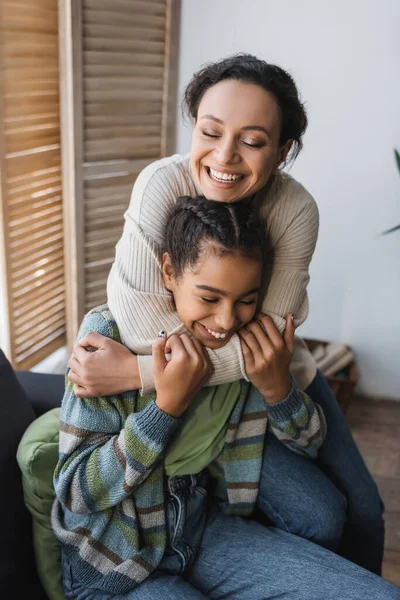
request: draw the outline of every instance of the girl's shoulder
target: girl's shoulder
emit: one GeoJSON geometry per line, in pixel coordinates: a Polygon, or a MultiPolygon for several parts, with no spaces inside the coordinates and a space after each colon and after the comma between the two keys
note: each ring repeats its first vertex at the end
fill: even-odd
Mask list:
{"type": "Polygon", "coordinates": [[[78,339],[82,339],[88,332],[95,332],[121,343],[119,330],[115,320],[107,304],[103,304],[90,310],[84,317],[81,324],[78,334],[78,339]]]}

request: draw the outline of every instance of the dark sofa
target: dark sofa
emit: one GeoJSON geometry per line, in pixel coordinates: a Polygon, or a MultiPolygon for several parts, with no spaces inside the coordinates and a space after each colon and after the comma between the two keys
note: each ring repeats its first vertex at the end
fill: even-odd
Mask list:
{"type": "Polygon", "coordinates": [[[37,577],[32,544],[32,531],[31,517],[24,504],[20,470],[16,460],[16,454],[19,442],[29,424],[44,412],[60,405],[64,391],[64,375],[43,374],[26,371],[14,371],[4,354],[0,349],[0,482],[1,486],[0,499],[0,597],[9,600],[18,600],[26,598],[30,600],[48,600],[37,577]]]}

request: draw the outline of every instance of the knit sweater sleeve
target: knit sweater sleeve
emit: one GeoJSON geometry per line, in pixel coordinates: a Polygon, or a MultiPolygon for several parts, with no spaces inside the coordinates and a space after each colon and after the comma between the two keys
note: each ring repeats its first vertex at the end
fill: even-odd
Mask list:
{"type": "Polygon", "coordinates": [[[309,267],[315,248],[318,236],[319,222],[319,214],[317,204],[309,193],[303,186],[288,175],[283,175],[281,185],[273,199],[267,201],[261,209],[261,213],[266,221],[274,252],[274,261],[273,270],[266,297],[263,304],[263,311],[271,316],[278,329],[283,332],[285,328],[286,318],[290,312],[294,315],[295,328],[299,326],[305,321],[308,314],[308,305],[307,286],[309,282],[309,267]]]}
{"type": "MultiPolygon", "coordinates": [[[[58,498],[62,505],[72,512],[80,514],[87,514],[104,510],[117,505],[132,494],[157,466],[170,436],[177,426],[179,421],[160,410],[152,400],[142,410],[135,412],[137,392],[133,391],[119,396],[102,397],[83,399],[76,397],[73,392],[73,384],[67,380],[66,388],[62,403],[60,423],[59,458],[54,477],[54,487],[58,498]]],[[[79,338],[89,331],[95,331],[114,339],[117,330],[114,324],[99,312],[93,311],[86,316],[80,329],[79,338]]]]}
{"type": "Polygon", "coordinates": [[[292,378],[292,387],[288,396],[283,400],[275,404],[267,404],[268,420],[268,425],[278,439],[286,446],[293,451],[304,456],[311,458],[316,458],[318,454],[318,450],[321,446],[326,436],[327,429],[325,417],[322,408],[317,404],[313,402],[307,394],[297,389],[292,378]]]}

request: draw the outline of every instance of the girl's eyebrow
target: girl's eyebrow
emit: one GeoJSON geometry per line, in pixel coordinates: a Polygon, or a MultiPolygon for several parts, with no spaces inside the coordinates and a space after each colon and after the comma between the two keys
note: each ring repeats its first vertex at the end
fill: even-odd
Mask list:
{"type": "MultiPolygon", "coordinates": [[[[270,139],[271,137],[271,133],[264,127],[257,125],[251,125],[240,128],[242,131],[246,131],[253,130],[264,132],[270,139]]],[[[216,117],[210,114],[206,114],[201,117],[200,120],[205,119],[209,119],[214,121],[222,125],[224,124],[224,122],[216,117]]]]}
{"type": "MultiPolygon", "coordinates": [[[[225,297],[229,296],[228,292],[210,286],[204,285],[197,285],[196,283],[196,287],[201,290],[208,291],[210,292],[219,294],[225,297]]],[[[257,287],[241,295],[240,298],[243,298],[259,291],[260,287],[257,287]]]]}

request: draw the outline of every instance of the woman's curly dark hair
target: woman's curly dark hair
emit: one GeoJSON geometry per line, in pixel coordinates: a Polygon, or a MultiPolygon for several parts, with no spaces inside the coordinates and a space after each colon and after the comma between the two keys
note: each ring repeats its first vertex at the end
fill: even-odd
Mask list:
{"type": "Polygon", "coordinates": [[[294,160],[300,152],[303,145],[302,138],[306,130],[308,122],[304,105],[301,101],[296,85],[293,79],[286,71],[279,67],[268,63],[250,54],[239,53],[212,63],[207,64],[195,73],[184,91],[182,107],[187,114],[195,120],[197,116],[199,105],[203,96],[207,90],[219,82],[231,79],[250,83],[261,87],[275,96],[280,110],[281,120],[280,145],[284,145],[289,140],[294,140],[290,154],[290,160],[294,160]]]}

